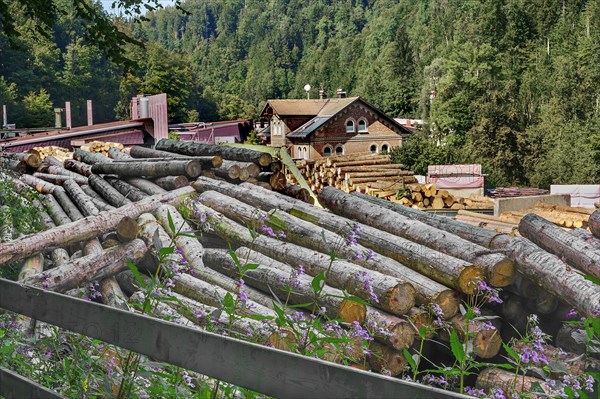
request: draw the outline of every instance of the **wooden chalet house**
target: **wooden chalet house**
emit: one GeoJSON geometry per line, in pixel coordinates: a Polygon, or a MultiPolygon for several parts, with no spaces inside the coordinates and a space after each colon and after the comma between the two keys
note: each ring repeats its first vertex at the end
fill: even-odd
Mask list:
{"type": "Polygon", "coordinates": [[[402,145],[403,135],[411,134],[409,130],[360,97],[346,97],[345,92],[338,90],[336,98],[326,98],[321,90],[319,99],[290,99],[268,100],[261,113],[261,117],[269,119],[269,144],[275,147],[287,147],[292,158],[315,160],[335,154],[348,154],[369,152],[376,153],[389,151],[393,147],[402,145]]]}

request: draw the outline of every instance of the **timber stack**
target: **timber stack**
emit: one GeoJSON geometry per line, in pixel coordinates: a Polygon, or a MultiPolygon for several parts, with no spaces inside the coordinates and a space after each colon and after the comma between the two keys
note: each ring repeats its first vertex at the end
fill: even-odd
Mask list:
{"type": "Polygon", "coordinates": [[[88,143],[82,144],[79,148],[82,150],[94,153],[99,153],[108,156],[108,152],[111,148],[115,148],[119,150],[124,150],[123,144],[114,142],[94,141],[88,143]]]}
{"type": "MultiPolygon", "coordinates": [[[[10,179],[19,190],[37,190],[41,195],[40,211],[48,229],[23,237],[12,237],[9,218],[3,218],[0,228],[4,242],[0,246],[0,266],[21,261],[24,266],[21,282],[74,295],[96,281],[103,290],[101,300],[112,306],[127,307],[127,302],[144,301],[140,280],[154,276],[161,259],[172,268],[159,275],[169,279],[175,301],[165,301],[154,309],[155,316],[168,315],[172,320],[196,328],[208,328],[198,314],[212,314],[238,338],[253,330],[258,342],[292,351],[298,342],[294,334],[255,320],[260,318],[306,320],[319,315],[347,326],[362,325],[375,337],[369,348],[372,354],[368,359],[360,349],[349,352],[333,346],[321,356],[326,360],[354,364],[378,372],[400,375],[406,367],[405,349],[414,354],[421,325],[435,334],[433,320],[439,317],[465,336],[472,337],[472,354],[490,362],[504,363],[501,341],[526,332],[528,315],[536,312],[547,332],[564,339],[555,345],[579,351],[569,340],[573,335],[558,331],[569,307],[583,316],[593,316],[600,306],[600,289],[582,276],[583,272],[600,278],[600,209],[588,216],[589,232],[582,230],[566,231],[542,217],[528,214],[518,224],[520,238],[441,217],[373,196],[323,186],[318,197],[327,210],[252,183],[251,178],[239,179],[243,168],[262,184],[281,171],[269,156],[259,152],[162,139],[155,150],[134,146],[128,154],[113,148],[105,155],[76,150],[75,159],[60,165],[50,157],[44,173],[71,177],[50,181],[27,174],[10,179]],[[459,302],[466,296],[486,292],[490,287],[501,288],[502,303],[488,304],[480,310],[487,316],[501,316],[491,326],[483,320],[466,321],[459,302]],[[250,317],[232,320],[221,309],[233,298],[243,302],[238,311],[250,317]],[[134,262],[143,275],[136,279],[124,259],[134,262]],[[315,298],[315,279],[324,278],[320,296],[315,298]],[[239,281],[240,260],[246,263],[243,286],[239,281]],[[175,252],[160,256],[160,247],[177,246],[175,252]],[[186,233],[204,231],[199,239],[186,233]],[[298,306],[282,310],[281,303],[298,306]],[[203,175],[211,170],[216,178],[203,175]]],[[[480,387],[502,382],[503,374],[490,368],[480,374],[480,387]]],[[[431,359],[436,362],[451,354],[441,347],[431,359]]],[[[284,192],[303,198],[302,190],[285,185],[284,192]]],[[[437,328],[439,341],[451,339],[437,328]]],[[[336,341],[323,332],[322,341],[336,341]]],[[[351,338],[351,329],[342,330],[351,338]]]]}

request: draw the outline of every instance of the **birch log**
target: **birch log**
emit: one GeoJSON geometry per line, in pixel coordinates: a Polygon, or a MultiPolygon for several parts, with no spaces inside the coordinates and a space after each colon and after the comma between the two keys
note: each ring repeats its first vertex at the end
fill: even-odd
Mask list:
{"type": "Polygon", "coordinates": [[[86,216],[93,216],[98,215],[100,211],[95,205],[90,197],[86,195],[79,185],[74,180],[64,181],[63,188],[68,194],[71,199],[77,206],[82,212],[86,216]]]}
{"type": "Polygon", "coordinates": [[[111,205],[107,202],[97,193],[88,185],[83,185],[85,186],[81,186],[82,191],[89,197],[93,204],[97,207],[99,211],[113,210],[117,208],[111,205]]]}
{"type": "Polygon", "coordinates": [[[151,158],[163,160],[167,160],[175,158],[182,159],[193,159],[200,162],[203,170],[206,169],[218,168],[222,165],[223,159],[220,155],[206,156],[197,156],[193,157],[166,151],[154,150],[149,148],[137,146],[133,146],[130,150],[130,155],[135,158],[143,159],[147,160],[151,158]]]}
{"type": "Polygon", "coordinates": [[[140,214],[152,211],[162,205],[179,201],[183,197],[191,195],[194,191],[192,187],[185,187],[180,189],[163,194],[149,197],[135,203],[129,204],[113,211],[103,212],[96,216],[85,218],[79,221],[68,223],[50,230],[44,231],[0,245],[0,265],[13,261],[26,258],[35,254],[54,247],[67,245],[90,239],[112,231],[122,218],[126,216],[137,218],[140,214]]]}
{"type": "Polygon", "coordinates": [[[108,163],[113,162],[113,160],[101,154],[97,153],[93,153],[80,149],[76,149],[73,154],[73,159],[91,165],[102,163],[108,163]]]}
{"type": "Polygon", "coordinates": [[[105,199],[109,203],[117,208],[131,203],[131,201],[121,194],[118,190],[113,187],[104,179],[97,175],[93,174],[88,177],[90,187],[105,199]]]}
{"type": "Polygon", "coordinates": [[[52,183],[56,185],[62,185],[65,181],[69,180],[73,180],[77,182],[77,183],[81,185],[88,184],[87,178],[83,177],[72,176],[57,174],[51,174],[34,172],[33,175],[35,177],[52,183]]]}
{"type": "Polygon", "coordinates": [[[64,167],[69,170],[73,171],[84,176],[88,176],[92,174],[91,167],[89,164],[71,159],[67,159],[64,163],[64,167]]]}
{"type": "Polygon", "coordinates": [[[131,185],[139,189],[149,195],[156,195],[168,192],[162,188],[154,183],[148,180],[140,178],[129,178],[124,180],[131,185]]]}
{"type": "Polygon", "coordinates": [[[21,181],[34,188],[40,193],[45,194],[51,194],[57,186],[52,183],[48,182],[30,175],[24,174],[19,177],[21,181]]]}
{"type": "Polygon", "coordinates": [[[138,201],[148,196],[148,195],[141,190],[126,182],[120,179],[106,176],[105,180],[121,194],[126,198],[131,201],[138,201]]]}
{"type": "Polygon", "coordinates": [[[56,187],[53,191],[53,195],[67,214],[72,221],[83,219],[84,217],[77,206],[73,202],[67,194],[63,187],[56,187]]]}

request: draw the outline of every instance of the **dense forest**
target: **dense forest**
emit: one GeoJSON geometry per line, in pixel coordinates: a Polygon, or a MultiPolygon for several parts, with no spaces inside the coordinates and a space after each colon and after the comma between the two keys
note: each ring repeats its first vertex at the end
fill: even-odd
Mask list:
{"type": "MultiPolygon", "coordinates": [[[[10,121],[21,126],[43,126],[53,122],[52,108],[70,100],[74,109],[74,124],[84,123],[86,98],[94,100],[96,122],[127,117],[129,97],[138,93],[167,92],[172,122],[256,117],[266,98],[304,98],[303,85],[311,83],[314,97],[320,87],[332,95],[338,87],[346,90],[350,96],[361,96],[393,117],[411,117],[425,120],[424,131],[393,151],[394,158],[423,173],[427,165],[453,162],[483,164],[490,185],[520,184],[545,187],[555,183],[600,183],[600,0],[188,0],[181,3],[187,14],[170,7],[146,14],[147,20],[139,24],[114,16],[114,22],[120,30],[145,43],[145,49],[129,43],[125,47],[126,55],[137,62],[137,68],[128,71],[108,60],[101,49],[89,43],[82,34],[82,21],[69,12],[69,0],[53,1],[66,11],[46,35],[33,30],[28,19],[18,26],[20,49],[11,48],[6,38],[0,35],[0,103],[8,104],[10,121]]],[[[18,19],[19,1],[8,1],[18,19]]]]}

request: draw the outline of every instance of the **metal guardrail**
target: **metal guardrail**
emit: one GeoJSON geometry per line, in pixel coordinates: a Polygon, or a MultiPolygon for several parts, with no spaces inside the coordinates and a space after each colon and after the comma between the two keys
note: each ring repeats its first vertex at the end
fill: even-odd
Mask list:
{"type": "Polygon", "coordinates": [[[45,322],[146,355],[152,358],[278,398],[409,398],[413,399],[446,398],[468,398],[463,395],[355,369],[239,340],[189,328],[165,321],[48,291],[24,285],[0,278],[0,307],[45,322]]]}

